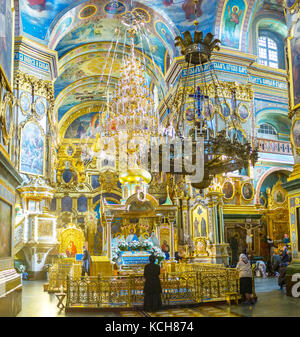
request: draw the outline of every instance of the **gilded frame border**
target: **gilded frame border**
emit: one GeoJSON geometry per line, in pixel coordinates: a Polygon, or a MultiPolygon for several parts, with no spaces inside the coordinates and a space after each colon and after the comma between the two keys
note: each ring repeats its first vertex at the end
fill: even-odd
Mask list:
{"type": "Polygon", "coordinates": [[[245,103],[241,102],[242,103],[239,103],[237,111],[238,116],[242,122],[246,122],[249,118],[250,117],[250,113],[249,108],[245,103]],[[248,113],[248,117],[244,119],[244,118],[241,117],[240,113],[240,109],[243,105],[246,109],[248,113]]]}
{"type": "Polygon", "coordinates": [[[14,72],[14,55],[15,49],[14,51],[15,39],[15,11],[14,2],[11,0],[12,21],[12,42],[11,40],[12,45],[12,49],[11,60],[12,60],[11,65],[11,77],[9,80],[7,77],[0,63],[0,72],[3,77],[5,82],[6,82],[7,87],[6,90],[11,92],[12,93],[13,93],[13,89],[12,88],[13,84],[14,72]]]}
{"type": "Polygon", "coordinates": [[[297,19],[293,25],[291,29],[290,37],[289,35],[287,38],[287,43],[288,63],[288,76],[290,88],[290,111],[293,111],[300,107],[300,103],[299,103],[296,105],[295,106],[294,93],[294,85],[293,78],[291,50],[291,41],[294,37],[294,30],[296,26],[297,22],[300,26],[299,19],[300,21],[300,13],[298,13],[297,19]]]}
{"type": "Polygon", "coordinates": [[[241,188],[241,195],[244,201],[249,202],[251,202],[253,199],[255,195],[255,193],[253,183],[252,185],[250,181],[246,181],[242,183],[241,188]],[[252,196],[250,199],[245,198],[243,192],[243,187],[247,184],[249,184],[251,186],[252,196]]]}
{"type": "MultiPolygon", "coordinates": [[[[99,9],[98,8],[98,7],[93,4],[90,3],[88,4],[81,9],[78,14],[78,19],[83,20],[88,19],[96,15],[99,9]],[[96,11],[90,15],[85,17],[82,17],[81,15],[83,11],[87,8],[89,7],[92,7],[96,9],[96,11]]],[[[73,23],[73,19],[72,21],[71,25],[73,23]]]]}
{"type": "MultiPolygon", "coordinates": [[[[208,239],[209,229],[209,216],[208,211],[204,205],[200,203],[195,205],[194,206],[191,210],[191,217],[192,221],[191,226],[192,238],[193,236],[194,240],[197,238],[204,238],[208,239]],[[199,232],[200,233],[200,237],[195,237],[194,228],[194,221],[196,218],[196,216],[194,216],[194,211],[199,207],[204,208],[205,210],[205,215],[203,215],[206,221],[206,236],[201,236],[201,227],[199,232]]],[[[201,224],[200,222],[198,226],[202,225],[201,224]]]]}
{"type": "Polygon", "coordinates": [[[224,181],[224,182],[222,186],[222,193],[224,194],[223,198],[227,201],[229,201],[233,200],[234,197],[236,192],[235,187],[232,181],[228,180],[224,181]],[[233,192],[231,197],[230,198],[226,198],[224,193],[223,190],[224,186],[226,183],[230,183],[232,186],[232,188],[233,192]]]}
{"type": "Polygon", "coordinates": [[[11,138],[13,127],[14,122],[13,119],[13,109],[12,102],[9,100],[5,99],[5,100],[2,106],[2,111],[3,129],[3,136],[5,145],[7,145],[10,138],[11,138]],[[6,119],[6,113],[7,107],[9,107],[10,113],[10,119],[11,121],[10,130],[7,130],[6,119]]]}
{"type": "Polygon", "coordinates": [[[290,10],[294,9],[296,5],[297,5],[299,0],[295,0],[295,2],[290,8],[287,4],[287,0],[285,0],[285,5],[288,10],[290,10]]]}
{"type": "Polygon", "coordinates": [[[47,107],[45,103],[42,98],[43,97],[37,97],[35,101],[32,105],[33,108],[36,116],[38,120],[42,119],[45,115],[47,112],[47,107]],[[41,103],[44,109],[43,113],[41,114],[38,113],[36,108],[38,103],[41,103]]]}
{"type": "Polygon", "coordinates": [[[232,113],[232,109],[231,107],[226,100],[222,102],[221,101],[221,106],[217,108],[218,110],[218,112],[222,119],[227,120],[231,117],[232,113]],[[222,110],[221,107],[223,104],[227,105],[229,107],[230,113],[228,116],[224,116],[222,113],[223,108],[222,110]]]}
{"type": "Polygon", "coordinates": [[[127,13],[128,11],[128,10],[124,2],[122,1],[117,1],[123,4],[122,5],[125,7],[125,11],[122,13],[110,13],[105,10],[105,8],[109,3],[114,2],[116,1],[111,1],[106,3],[102,6],[102,9],[103,13],[115,16],[115,15],[120,16],[121,16],[127,13]]]}
{"type": "MultiPolygon", "coordinates": [[[[300,116],[296,117],[295,117],[292,122],[291,128],[290,135],[291,142],[293,147],[296,149],[297,153],[300,152],[300,143],[299,141],[299,146],[296,146],[295,140],[294,139],[294,135],[293,133],[294,127],[296,123],[296,122],[300,121],[300,116]]],[[[300,132],[299,135],[300,137],[300,132]]]]}
{"type": "Polygon", "coordinates": [[[24,91],[23,90],[17,102],[17,103],[21,110],[23,114],[24,115],[28,115],[30,112],[32,104],[30,98],[30,94],[28,92],[24,91]],[[29,103],[29,107],[28,110],[24,110],[24,108],[22,106],[21,101],[23,97],[26,97],[27,98],[29,103]]]}
{"type": "MultiPolygon", "coordinates": [[[[206,120],[211,121],[214,117],[216,110],[216,109],[211,99],[210,99],[204,103],[203,108],[203,114],[206,120]],[[212,112],[210,116],[206,116],[204,112],[206,108],[210,103],[213,109],[212,112]]],[[[230,115],[229,116],[230,118],[230,115]]]]}

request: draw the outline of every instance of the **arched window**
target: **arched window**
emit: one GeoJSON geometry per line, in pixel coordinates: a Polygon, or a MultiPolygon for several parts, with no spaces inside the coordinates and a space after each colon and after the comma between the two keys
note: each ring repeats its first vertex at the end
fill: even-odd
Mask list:
{"type": "Polygon", "coordinates": [[[276,130],[272,125],[267,123],[264,123],[260,125],[258,131],[259,137],[263,138],[272,139],[276,139],[278,138],[278,134],[276,130]]]}
{"type": "Polygon", "coordinates": [[[276,42],[272,39],[269,37],[265,35],[261,35],[259,36],[258,45],[258,49],[259,63],[264,65],[267,66],[275,68],[279,68],[278,50],[278,46],[276,42]]]}

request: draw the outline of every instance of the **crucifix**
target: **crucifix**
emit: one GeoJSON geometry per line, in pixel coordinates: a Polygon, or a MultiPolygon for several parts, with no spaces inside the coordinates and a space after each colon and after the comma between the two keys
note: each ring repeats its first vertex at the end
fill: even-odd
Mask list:
{"type": "MultiPolygon", "coordinates": [[[[201,92],[200,86],[197,87],[197,92],[191,95],[188,96],[197,100],[197,108],[195,114],[195,118],[197,112],[197,117],[200,121],[201,115],[201,105],[202,101],[204,98],[208,98],[208,96],[204,96],[201,92]]],[[[202,134],[202,122],[200,125],[200,131],[202,134]]]]}
{"type": "Polygon", "coordinates": [[[250,253],[252,244],[252,239],[253,235],[252,230],[256,230],[255,229],[260,227],[260,224],[252,224],[248,222],[249,223],[245,223],[245,226],[237,225],[239,227],[246,231],[246,241],[249,254],[250,253]]]}

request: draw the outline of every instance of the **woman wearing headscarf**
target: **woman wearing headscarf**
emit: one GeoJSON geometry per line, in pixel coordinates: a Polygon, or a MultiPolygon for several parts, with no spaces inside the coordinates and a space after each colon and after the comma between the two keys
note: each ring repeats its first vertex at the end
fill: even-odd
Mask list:
{"type": "Polygon", "coordinates": [[[244,302],[246,300],[248,304],[254,304],[255,302],[253,298],[252,291],[252,271],[251,266],[247,257],[245,254],[240,254],[239,259],[239,261],[236,268],[239,272],[240,282],[240,293],[242,294],[244,302]]]}
{"type": "Polygon", "coordinates": [[[152,312],[156,311],[160,309],[162,305],[161,294],[162,290],[159,276],[160,274],[160,269],[159,265],[155,264],[155,256],[150,254],[149,259],[150,263],[145,266],[144,271],[145,284],[144,285],[144,310],[147,311],[152,312]]]}

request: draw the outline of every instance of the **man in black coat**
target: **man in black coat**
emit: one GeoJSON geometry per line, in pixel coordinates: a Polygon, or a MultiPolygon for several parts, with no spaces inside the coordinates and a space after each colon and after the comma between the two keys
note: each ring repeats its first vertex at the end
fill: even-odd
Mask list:
{"type": "Polygon", "coordinates": [[[160,309],[162,305],[161,294],[162,290],[159,276],[160,274],[160,269],[159,265],[155,264],[155,256],[151,255],[149,258],[150,263],[145,266],[144,271],[145,284],[144,285],[144,310],[147,311],[152,312],[156,311],[160,309]]]}

